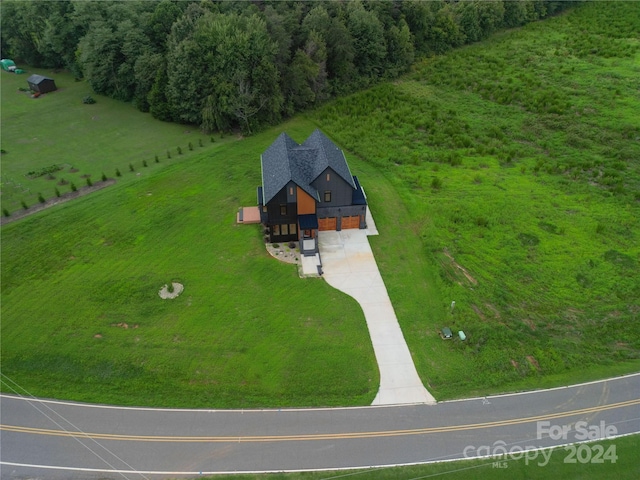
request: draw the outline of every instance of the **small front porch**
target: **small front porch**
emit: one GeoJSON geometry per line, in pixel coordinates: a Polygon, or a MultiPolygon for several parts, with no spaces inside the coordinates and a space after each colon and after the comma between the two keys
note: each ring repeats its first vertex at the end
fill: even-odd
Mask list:
{"type": "Polygon", "coordinates": [[[314,238],[302,238],[299,243],[300,243],[300,251],[302,256],[312,256],[318,253],[319,251],[318,239],[317,236],[314,238]]]}
{"type": "Polygon", "coordinates": [[[303,257],[307,257],[314,256],[319,253],[318,234],[318,220],[317,215],[313,214],[298,215],[298,224],[300,252],[303,257]]]}
{"type": "Polygon", "coordinates": [[[322,266],[319,252],[312,255],[306,256],[301,255],[301,249],[298,242],[283,243],[266,243],[267,252],[273,257],[283,262],[297,265],[300,277],[318,277],[322,275],[322,266]]]}

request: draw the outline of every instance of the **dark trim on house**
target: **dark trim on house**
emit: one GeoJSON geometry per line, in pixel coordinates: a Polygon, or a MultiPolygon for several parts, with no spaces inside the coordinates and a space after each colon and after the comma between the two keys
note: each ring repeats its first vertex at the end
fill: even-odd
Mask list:
{"type": "Polygon", "coordinates": [[[262,184],[257,190],[257,197],[262,223],[266,226],[269,242],[299,241],[302,255],[313,255],[318,252],[318,232],[323,229],[366,228],[366,197],[357,177],[352,176],[343,152],[319,130],[315,130],[303,144],[298,144],[283,132],[261,156],[262,184]]]}

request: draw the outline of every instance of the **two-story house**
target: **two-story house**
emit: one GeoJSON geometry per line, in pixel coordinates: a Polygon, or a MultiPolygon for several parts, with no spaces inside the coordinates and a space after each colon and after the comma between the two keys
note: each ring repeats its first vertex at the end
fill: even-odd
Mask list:
{"type": "Polygon", "coordinates": [[[357,228],[366,229],[366,198],[357,178],[352,176],[343,152],[319,130],[315,130],[301,146],[283,132],[261,156],[262,174],[262,186],[258,188],[258,202],[261,214],[261,222],[268,227],[270,242],[300,241],[301,254],[312,255],[318,251],[317,231],[357,228]]]}

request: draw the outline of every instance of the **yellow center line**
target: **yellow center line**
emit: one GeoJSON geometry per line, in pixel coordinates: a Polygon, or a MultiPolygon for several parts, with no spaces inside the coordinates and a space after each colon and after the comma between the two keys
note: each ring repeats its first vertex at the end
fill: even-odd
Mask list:
{"type": "Polygon", "coordinates": [[[640,399],[636,399],[607,405],[603,405],[563,412],[499,421],[460,425],[399,430],[313,434],[246,436],[163,436],[141,435],[108,434],[35,428],[0,424],[0,430],[12,432],[52,436],[126,441],[191,443],[254,442],[306,441],[325,440],[355,439],[429,434],[508,426],[543,420],[555,419],[580,415],[627,407],[640,404],[640,399]]]}

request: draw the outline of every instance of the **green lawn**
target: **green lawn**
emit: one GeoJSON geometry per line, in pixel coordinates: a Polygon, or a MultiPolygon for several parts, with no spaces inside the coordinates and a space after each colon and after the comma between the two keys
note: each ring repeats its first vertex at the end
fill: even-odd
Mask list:
{"type": "Polygon", "coordinates": [[[262,479],[277,480],[333,480],[346,478],[352,480],[364,479],[369,480],[415,480],[429,478],[454,478],[458,480],[521,480],[545,480],[551,478],[561,478],[565,480],[597,480],[607,478],[615,478],[620,480],[637,479],[640,474],[640,466],[637,461],[637,452],[640,447],[640,436],[634,435],[606,441],[599,441],[569,448],[561,447],[545,453],[545,458],[541,451],[536,459],[532,451],[529,458],[504,458],[447,462],[414,466],[326,472],[309,472],[261,475],[224,475],[207,478],[225,480],[229,479],[240,480],[262,479]],[[612,455],[601,463],[591,463],[585,460],[594,459],[599,451],[598,445],[603,447],[603,452],[609,451],[617,456],[614,462],[612,455]],[[582,448],[580,454],[585,463],[579,463],[577,455],[571,456],[572,448],[582,448]],[[575,463],[568,463],[575,459],[575,463]]]}
{"type": "MultiPolygon", "coordinates": [[[[259,156],[275,137],[271,132],[234,144],[228,144],[124,185],[118,185],[3,227],[2,270],[2,372],[34,395],[123,404],[223,407],[366,404],[376,396],[378,373],[362,312],[355,301],[316,279],[300,280],[295,267],[278,262],[266,253],[259,226],[235,226],[236,208],[254,203],[260,173],[259,156]],[[175,279],[185,285],[185,291],[175,300],[161,300],[157,293],[162,285],[175,279]]],[[[289,128],[297,139],[301,132],[310,133],[312,125],[299,122],[289,128]]]]}
{"type": "Polygon", "coordinates": [[[130,105],[92,93],[87,82],[76,82],[69,73],[27,69],[27,74],[19,75],[1,71],[0,78],[2,149],[7,152],[2,154],[2,204],[10,213],[22,208],[22,200],[30,207],[38,202],[38,192],[46,199],[54,198],[56,187],[60,193],[68,192],[72,182],[78,187],[85,186],[87,174],[93,182],[101,179],[103,173],[110,178],[116,178],[116,168],[121,172],[120,183],[130,181],[136,176],[148,176],[165,165],[183,161],[203,149],[209,150],[234,138],[215,136],[215,143],[211,144],[211,136],[202,134],[194,127],[160,122],[130,105]],[[27,87],[27,79],[33,72],[53,77],[59,90],[34,98],[29,93],[18,90],[27,87]],[[50,166],[60,167],[49,179],[46,174],[32,179],[26,175],[32,172],[43,173],[50,166]],[[84,104],[81,99],[90,94],[97,102],[93,104],[84,104]],[[178,146],[183,153],[178,155],[178,146]],[[190,142],[194,150],[189,149],[190,142]]]}
{"type": "Polygon", "coordinates": [[[346,150],[352,172],[360,177],[381,234],[370,241],[422,381],[438,399],[565,384],[636,371],[640,368],[640,147],[639,48],[631,26],[640,24],[640,4],[593,3],[553,19],[495,35],[492,39],[422,63],[403,79],[328,103],[325,107],[245,140],[204,136],[189,127],[158,122],[127,105],[96,96],[95,106],[81,103],[89,87],[62,74],[55,74],[60,90],[35,100],[16,90],[27,78],[2,72],[2,206],[11,212],[37,200],[37,192],[49,198],[61,178],[82,185],[83,175],[122,174],[115,185],[2,227],[2,373],[35,395],[131,405],[235,407],[367,404],[377,392],[378,372],[362,312],[355,302],[319,280],[300,280],[294,267],[272,260],[265,252],[259,227],[234,225],[237,207],[255,204],[255,189],[260,181],[260,155],[283,130],[301,142],[317,125],[346,150]],[[160,300],[157,290],[172,279],[185,284],[185,292],[175,300],[160,300]],[[436,331],[445,326],[466,332],[468,341],[441,341],[436,331]],[[24,176],[52,165],[64,165],[52,180],[24,176]]]}

